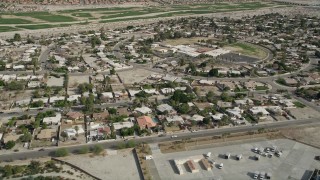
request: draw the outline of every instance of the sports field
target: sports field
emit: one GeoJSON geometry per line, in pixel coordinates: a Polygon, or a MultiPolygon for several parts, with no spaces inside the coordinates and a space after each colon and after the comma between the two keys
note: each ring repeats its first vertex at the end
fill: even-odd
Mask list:
{"type": "Polygon", "coordinates": [[[30,30],[69,26],[73,24],[79,24],[85,22],[88,24],[93,23],[98,23],[119,22],[133,20],[153,19],[154,18],[169,17],[189,15],[202,15],[221,12],[242,11],[259,9],[269,7],[274,7],[285,6],[269,2],[247,2],[245,3],[226,3],[204,4],[182,5],[163,6],[143,7],[124,7],[102,8],[98,8],[67,10],[51,12],[35,12],[13,13],[0,13],[0,26],[14,29],[17,28],[26,29],[30,30]]]}

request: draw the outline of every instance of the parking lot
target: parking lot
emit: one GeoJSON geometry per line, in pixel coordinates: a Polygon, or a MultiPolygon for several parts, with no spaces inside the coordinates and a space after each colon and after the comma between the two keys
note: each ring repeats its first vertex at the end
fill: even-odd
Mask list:
{"type": "MultiPolygon", "coordinates": [[[[153,159],[156,168],[161,179],[172,179],[176,180],[181,179],[231,179],[253,179],[255,172],[260,172],[271,173],[272,175],[271,179],[303,179],[307,176],[316,168],[320,168],[320,163],[313,159],[315,156],[320,154],[320,150],[300,143],[285,139],[277,139],[279,140],[253,142],[228,146],[204,149],[182,152],[163,154],[158,151],[154,150],[153,159]],[[210,151],[211,155],[208,159],[212,166],[211,170],[205,170],[202,164],[195,160],[196,169],[200,171],[192,173],[186,164],[180,166],[184,173],[180,176],[173,160],[183,161],[186,160],[199,159],[199,155],[204,157],[210,151]],[[254,158],[257,153],[253,152],[253,150],[256,146],[258,149],[275,146],[283,152],[281,156],[265,157],[261,155],[259,161],[254,158]],[[224,156],[228,151],[230,154],[230,159],[225,159],[224,156]],[[242,160],[237,160],[235,156],[242,154],[242,160]],[[220,163],[223,163],[223,167],[219,169],[220,163]]],[[[270,154],[273,154],[270,150],[270,154]]]]}

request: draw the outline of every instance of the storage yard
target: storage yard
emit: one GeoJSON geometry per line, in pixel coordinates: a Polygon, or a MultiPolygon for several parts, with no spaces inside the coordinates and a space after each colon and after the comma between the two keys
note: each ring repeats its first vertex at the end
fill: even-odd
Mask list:
{"type": "Polygon", "coordinates": [[[219,179],[260,179],[262,175],[264,179],[304,179],[310,176],[313,171],[320,168],[320,164],[314,159],[316,155],[319,155],[320,150],[300,143],[285,139],[279,139],[277,140],[253,142],[214,148],[202,149],[192,151],[163,154],[153,148],[153,160],[161,180],[162,179],[219,179]]]}

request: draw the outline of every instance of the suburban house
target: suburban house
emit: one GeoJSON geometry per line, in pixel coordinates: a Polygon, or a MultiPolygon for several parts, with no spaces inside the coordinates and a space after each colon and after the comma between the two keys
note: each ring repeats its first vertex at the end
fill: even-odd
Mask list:
{"type": "Polygon", "coordinates": [[[270,113],[263,107],[259,106],[254,106],[256,107],[252,107],[250,110],[250,112],[254,115],[259,116],[259,119],[266,119],[267,115],[268,117],[270,113]]]}
{"type": "Polygon", "coordinates": [[[141,130],[142,129],[147,129],[152,128],[158,125],[153,121],[151,117],[147,116],[142,116],[137,118],[137,122],[141,130]]]}
{"type": "Polygon", "coordinates": [[[84,115],[83,113],[74,111],[73,113],[73,111],[69,111],[66,115],[68,118],[69,119],[74,120],[78,120],[83,119],[84,115]]]}
{"type": "Polygon", "coordinates": [[[49,125],[54,124],[59,124],[61,120],[61,114],[59,113],[57,113],[55,117],[46,117],[43,119],[43,123],[45,123],[49,125]]]}
{"type": "Polygon", "coordinates": [[[180,116],[176,115],[174,116],[170,116],[166,117],[166,121],[170,123],[173,122],[179,122],[181,124],[185,123],[184,122],[183,118],[180,116]]]}
{"type": "Polygon", "coordinates": [[[98,121],[102,120],[106,120],[107,118],[108,116],[109,118],[109,113],[106,111],[99,113],[93,113],[92,119],[94,120],[98,120],[98,121]]]}
{"type": "Polygon", "coordinates": [[[144,106],[144,107],[134,109],[134,111],[144,114],[148,114],[153,112],[152,111],[150,108],[144,106]]]}
{"type": "Polygon", "coordinates": [[[176,112],[173,108],[173,107],[167,104],[162,104],[158,106],[157,105],[157,110],[162,113],[168,112],[168,114],[175,114],[176,112]]]}

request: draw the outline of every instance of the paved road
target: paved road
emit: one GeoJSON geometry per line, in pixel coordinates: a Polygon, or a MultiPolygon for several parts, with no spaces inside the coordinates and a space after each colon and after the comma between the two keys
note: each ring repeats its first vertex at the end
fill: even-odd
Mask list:
{"type": "MultiPolygon", "coordinates": [[[[297,120],[276,122],[267,124],[261,124],[254,126],[243,126],[227,128],[219,129],[213,129],[205,130],[193,133],[188,132],[186,133],[182,133],[174,134],[179,137],[172,139],[171,136],[173,134],[162,137],[153,136],[151,137],[144,137],[136,139],[135,140],[136,143],[143,143],[141,142],[150,143],[156,143],[169,141],[176,140],[180,140],[189,138],[206,137],[220,135],[224,133],[232,133],[245,132],[257,130],[260,128],[271,129],[278,129],[298,126],[301,125],[319,125],[320,121],[319,119],[308,119],[306,120],[297,120]]],[[[9,161],[23,159],[33,159],[48,156],[53,156],[56,149],[61,147],[53,147],[43,151],[31,150],[28,152],[19,152],[8,154],[4,154],[0,155],[0,161],[9,161]]],[[[112,141],[103,142],[88,144],[79,145],[64,147],[72,153],[76,152],[83,147],[91,147],[96,144],[101,144],[105,148],[116,148],[119,143],[123,142],[123,140],[110,140],[112,141]]]]}

